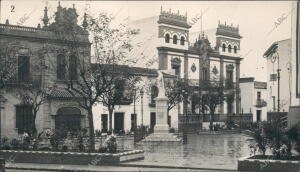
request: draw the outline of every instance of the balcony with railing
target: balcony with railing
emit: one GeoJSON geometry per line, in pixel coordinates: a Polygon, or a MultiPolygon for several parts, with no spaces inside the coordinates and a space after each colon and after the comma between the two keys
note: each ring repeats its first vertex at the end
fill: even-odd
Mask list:
{"type": "Polygon", "coordinates": [[[261,108],[267,106],[267,102],[265,100],[261,99],[257,99],[256,102],[255,107],[261,108]]]}
{"type": "Polygon", "coordinates": [[[31,37],[38,38],[55,40],[59,40],[72,41],[89,43],[88,36],[87,37],[88,33],[89,32],[85,31],[79,34],[77,32],[76,35],[68,35],[64,34],[63,37],[58,33],[41,28],[29,27],[15,25],[7,24],[0,24],[0,35],[18,36],[18,37],[22,36],[23,37],[31,37]]]}

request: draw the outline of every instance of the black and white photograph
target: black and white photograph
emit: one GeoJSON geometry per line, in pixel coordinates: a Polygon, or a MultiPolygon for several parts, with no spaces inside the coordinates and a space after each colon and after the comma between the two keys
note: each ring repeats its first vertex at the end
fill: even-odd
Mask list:
{"type": "Polygon", "coordinates": [[[300,1],[180,1],[156,0],[152,1],[98,0],[0,0],[0,172],[88,172],[111,171],[162,171],[239,172],[243,171],[266,172],[300,172],[300,1]]]}

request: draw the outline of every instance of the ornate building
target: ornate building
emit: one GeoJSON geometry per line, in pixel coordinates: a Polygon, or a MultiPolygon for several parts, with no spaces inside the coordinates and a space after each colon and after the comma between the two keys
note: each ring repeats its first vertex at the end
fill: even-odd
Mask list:
{"type": "MultiPolygon", "coordinates": [[[[41,97],[37,90],[47,90],[49,95],[45,99],[40,105],[36,117],[36,128],[38,133],[45,129],[76,130],[88,127],[87,113],[81,108],[77,104],[74,97],[69,92],[65,90],[66,85],[64,81],[69,80],[77,80],[79,72],[80,64],[90,61],[90,43],[88,39],[88,32],[82,27],[77,24],[77,13],[75,8],[64,8],[58,5],[54,23],[49,24],[48,12],[47,8],[44,9],[43,26],[31,27],[12,25],[7,19],[6,24],[0,24],[1,47],[13,48],[13,54],[11,57],[16,59],[15,68],[15,72],[7,84],[1,91],[2,97],[5,101],[1,101],[2,106],[1,113],[1,136],[15,137],[26,132],[31,132],[32,114],[32,104],[20,99],[18,92],[30,90],[32,94],[38,97],[37,103],[41,97]],[[67,28],[69,30],[76,30],[78,34],[74,35],[77,40],[71,39],[66,35],[57,35],[67,28]],[[70,48],[71,44],[77,46],[76,51],[70,48]],[[24,89],[24,85],[31,86],[26,90],[24,89]],[[65,16],[69,16],[68,20],[65,16]]],[[[5,57],[9,55],[3,51],[1,55],[5,57]]]]}
{"type": "MultiPolygon", "coordinates": [[[[200,88],[202,82],[214,78],[221,82],[224,87],[225,94],[234,94],[234,101],[225,101],[217,108],[217,112],[222,119],[226,118],[225,114],[240,114],[240,92],[239,88],[240,66],[240,62],[242,59],[239,54],[240,50],[240,39],[242,38],[239,33],[239,28],[232,25],[222,24],[219,23],[215,33],[216,41],[215,47],[212,47],[208,38],[204,33],[199,34],[194,43],[190,42],[189,28],[192,27],[187,24],[187,15],[181,15],[179,13],[174,13],[171,11],[163,11],[162,9],[158,21],[158,30],[159,44],[157,48],[159,56],[159,70],[175,70],[175,74],[188,81],[190,85],[199,89],[199,81],[200,83],[200,88]]],[[[199,109],[197,110],[197,102],[193,102],[191,95],[188,102],[192,103],[184,103],[180,113],[183,114],[194,114],[199,113],[199,109]]],[[[199,95],[199,91],[194,93],[195,95],[199,95]]],[[[202,94],[204,90],[201,91],[202,94]]]]}
{"type": "MultiPolygon", "coordinates": [[[[232,115],[240,113],[240,95],[239,88],[240,62],[243,58],[240,58],[240,39],[239,28],[232,25],[223,24],[219,23],[214,35],[216,44],[213,48],[207,36],[202,33],[198,35],[195,42],[191,42],[191,37],[189,29],[191,28],[187,21],[187,14],[183,15],[169,11],[161,10],[159,17],[151,17],[130,22],[130,27],[140,30],[140,34],[136,36],[134,41],[137,45],[130,54],[133,56],[144,59],[145,64],[138,63],[139,67],[153,68],[153,73],[158,69],[177,76],[187,81],[191,87],[195,89],[194,95],[187,98],[187,100],[173,108],[169,113],[171,126],[175,128],[180,128],[180,123],[185,120],[182,119],[183,114],[187,114],[197,121],[194,126],[200,130],[202,126],[202,117],[199,113],[199,103],[192,98],[199,96],[199,82],[207,81],[214,77],[221,82],[226,96],[230,95],[233,97],[225,101],[217,108],[215,117],[217,116],[215,121],[219,122],[227,120],[227,114],[232,115]],[[154,63],[147,63],[150,61],[154,63]]],[[[152,93],[156,90],[155,85],[148,90],[148,94],[143,96],[143,103],[139,102],[135,104],[137,115],[137,125],[144,125],[153,126],[156,117],[152,93]]],[[[116,113],[121,115],[120,119],[124,130],[129,130],[131,127],[131,116],[134,110],[134,105],[132,104],[119,106],[116,109],[116,113]]],[[[100,129],[107,128],[107,118],[107,110],[99,105],[95,110],[95,128],[100,129]],[[101,127],[98,126],[101,122],[101,127]]],[[[155,81],[155,75],[150,76],[143,72],[143,79],[155,81]]],[[[209,122],[209,115],[203,115],[203,122],[209,122]]],[[[206,92],[202,88],[201,93],[206,92]]],[[[115,116],[112,120],[119,118],[115,116]]],[[[113,125],[118,123],[113,121],[113,125]]]]}

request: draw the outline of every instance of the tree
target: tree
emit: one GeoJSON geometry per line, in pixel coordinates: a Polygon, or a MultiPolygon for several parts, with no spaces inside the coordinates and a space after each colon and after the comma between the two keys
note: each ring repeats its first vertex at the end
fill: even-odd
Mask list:
{"type": "Polygon", "coordinates": [[[35,137],[37,136],[36,122],[36,118],[41,106],[47,101],[51,93],[53,87],[50,87],[44,88],[39,85],[35,85],[31,83],[22,83],[24,84],[20,84],[20,86],[18,90],[17,95],[20,99],[22,103],[22,104],[27,105],[31,107],[32,114],[33,116],[31,124],[29,131],[27,131],[30,136],[35,137]]]}
{"type": "Polygon", "coordinates": [[[201,98],[201,103],[204,108],[204,109],[209,110],[210,116],[210,130],[214,129],[213,128],[213,124],[215,111],[217,106],[221,104],[225,99],[224,93],[223,91],[223,87],[222,83],[213,77],[212,80],[208,81],[201,81],[203,82],[202,86],[203,90],[201,98]]]}
{"type": "Polygon", "coordinates": [[[175,78],[171,78],[165,79],[166,95],[168,99],[168,106],[167,111],[169,116],[169,111],[175,107],[177,105],[184,100],[185,96],[187,96],[192,94],[193,91],[192,90],[184,80],[177,77],[175,78]],[[187,91],[187,95],[183,92],[183,90],[187,91]]]}
{"type": "Polygon", "coordinates": [[[14,77],[17,72],[17,58],[15,58],[16,53],[17,53],[20,46],[17,42],[12,42],[8,43],[1,40],[0,45],[1,49],[0,50],[0,90],[4,88],[10,80],[14,77]]]}
{"type": "MultiPolygon", "coordinates": [[[[89,33],[93,47],[94,55],[91,60],[92,65],[88,62],[78,63],[81,64],[87,64],[81,66],[79,70],[79,76],[78,80],[67,80],[67,90],[74,96],[81,97],[81,99],[76,99],[79,105],[88,112],[89,129],[90,139],[90,150],[94,150],[95,145],[94,136],[93,114],[92,107],[103,100],[104,95],[111,95],[116,82],[116,78],[119,78],[118,73],[111,74],[111,72],[117,65],[124,64],[131,64],[137,61],[131,59],[127,56],[132,47],[130,43],[130,36],[137,34],[137,31],[128,29],[125,25],[121,24],[117,27],[119,29],[114,29],[111,25],[113,18],[104,13],[100,13],[97,19],[85,14],[85,27],[89,33]]],[[[77,50],[75,47],[71,50],[77,50]]]]}

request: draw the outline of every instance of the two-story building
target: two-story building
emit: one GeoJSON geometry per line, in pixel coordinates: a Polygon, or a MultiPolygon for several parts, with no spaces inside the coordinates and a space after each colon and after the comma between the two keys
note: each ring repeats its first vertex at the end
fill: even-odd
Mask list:
{"type": "Polygon", "coordinates": [[[252,116],[252,122],[256,122],[265,121],[267,120],[267,103],[266,101],[268,96],[267,87],[267,83],[265,82],[261,82],[255,81],[254,77],[250,77],[246,78],[240,78],[239,83],[240,81],[241,99],[241,113],[244,115],[248,114],[252,116]]]}
{"type": "MultiPolygon", "coordinates": [[[[90,60],[90,43],[88,39],[88,32],[82,27],[77,24],[77,13],[75,8],[64,8],[59,5],[57,9],[55,21],[49,25],[49,21],[47,8],[44,9],[43,26],[31,27],[19,26],[11,24],[7,20],[5,24],[0,24],[0,40],[1,48],[10,47],[14,47],[13,55],[8,57],[16,58],[16,68],[15,75],[12,76],[8,83],[1,91],[1,136],[15,137],[25,132],[29,132],[32,121],[32,105],[21,100],[18,94],[24,84],[31,86],[32,91],[39,100],[38,90],[50,90],[49,95],[39,107],[36,118],[36,124],[37,132],[41,132],[43,129],[76,130],[87,128],[88,124],[87,114],[85,110],[78,106],[75,100],[75,97],[65,90],[66,86],[64,81],[69,80],[77,80],[79,76],[79,65],[90,60]],[[76,30],[78,34],[74,35],[78,40],[70,39],[61,35],[56,35],[63,25],[76,30]],[[76,52],[69,48],[71,43],[77,45],[76,52]],[[66,23],[66,14],[70,17],[66,23]]],[[[2,52],[4,57],[9,55],[2,52]]]]}

